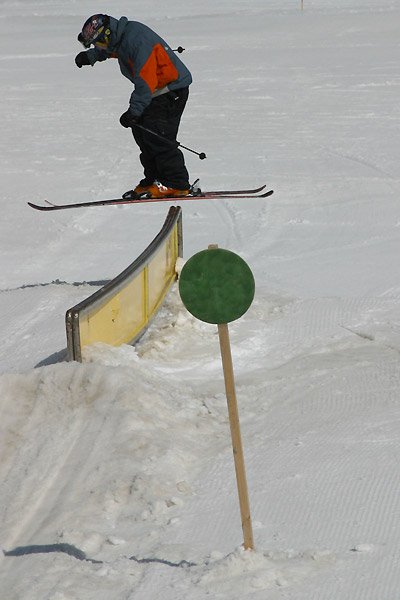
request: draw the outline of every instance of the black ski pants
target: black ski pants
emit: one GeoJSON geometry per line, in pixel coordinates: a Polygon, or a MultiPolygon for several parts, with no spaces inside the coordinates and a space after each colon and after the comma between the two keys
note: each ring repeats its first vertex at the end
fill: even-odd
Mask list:
{"type": "Polygon", "coordinates": [[[166,186],[178,189],[189,189],[189,177],[182,152],[180,150],[176,141],[180,122],[189,94],[189,88],[183,88],[154,97],[150,104],[143,112],[137,123],[169,140],[164,141],[158,137],[137,127],[132,128],[133,136],[141,151],[140,160],[144,169],[144,178],[140,183],[144,185],[150,185],[156,180],[166,186]]]}

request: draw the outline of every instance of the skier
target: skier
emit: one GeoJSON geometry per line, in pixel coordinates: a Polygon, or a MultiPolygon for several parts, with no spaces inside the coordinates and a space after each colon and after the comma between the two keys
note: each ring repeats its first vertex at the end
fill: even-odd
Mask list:
{"type": "Polygon", "coordinates": [[[187,195],[190,190],[189,177],[182,152],[178,148],[177,136],[181,117],[187,101],[192,78],[190,72],[162,38],[147,26],[136,21],[129,21],[125,16],[119,19],[103,14],[96,14],[87,19],[78,38],[87,50],[79,53],[74,59],[78,68],[111,58],[117,58],[121,72],[126,77],[134,84],[134,90],[131,95],[129,109],[120,116],[120,124],[126,128],[132,128],[133,136],[141,151],[140,158],[144,171],[144,177],[135,188],[123,194],[123,198],[136,198],[142,195],[157,198],[187,195]],[[166,139],[167,141],[142,129],[138,125],[145,127],[166,139]]]}

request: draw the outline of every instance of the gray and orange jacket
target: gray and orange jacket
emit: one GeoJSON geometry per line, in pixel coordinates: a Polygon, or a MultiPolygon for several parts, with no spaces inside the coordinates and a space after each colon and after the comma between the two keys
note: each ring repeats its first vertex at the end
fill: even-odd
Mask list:
{"type": "Polygon", "coordinates": [[[150,103],[152,98],[169,90],[175,90],[189,86],[193,80],[187,68],[162,38],[147,26],[135,21],[129,21],[125,16],[118,20],[110,16],[110,29],[111,33],[109,46],[106,50],[95,48],[88,49],[87,54],[92,67],[97,61],[103,61],[109,58],[118,58],[121,73],[134,84],[134,90],[130,99],[130,109],[135,116],[140,116],[144,110],[150,103]]]}

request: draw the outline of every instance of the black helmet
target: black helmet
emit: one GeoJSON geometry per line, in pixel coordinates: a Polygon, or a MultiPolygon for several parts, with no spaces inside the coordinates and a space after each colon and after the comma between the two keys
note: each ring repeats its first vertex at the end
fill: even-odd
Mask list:
{"type": "Polygon", "coordinates": [[[88,18],[83,27],[81,32],[78,36],[78,41],[82,43],[85,48],[89,48],[93,43],[100,43],[107,46],[109,43],[110,31],[109,27],[110,19],[109,15],[97,14],[88,18]]]}

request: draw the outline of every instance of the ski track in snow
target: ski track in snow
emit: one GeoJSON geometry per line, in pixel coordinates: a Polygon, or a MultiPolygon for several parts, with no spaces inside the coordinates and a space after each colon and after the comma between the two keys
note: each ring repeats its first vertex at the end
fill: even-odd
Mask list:
{"type": "Polygon", "coordinates": [[[17,60],[32,60],[43,59],[64,58],[69,57],[69,54],[53,53],[47,54],[26,54],[4,55],[0,57],[0,61],[17,60]]]}

